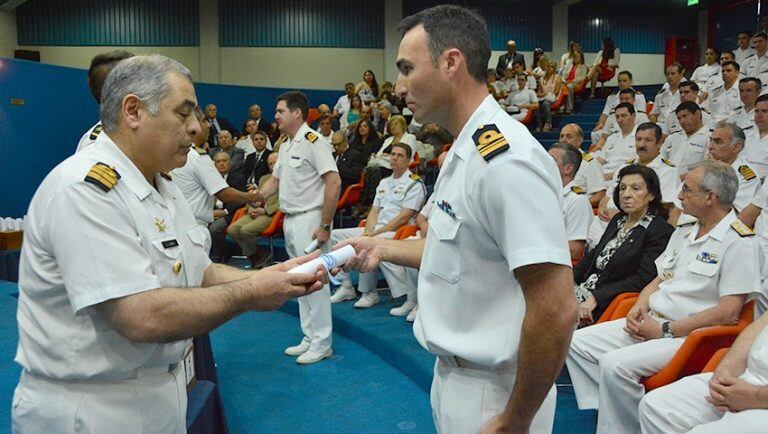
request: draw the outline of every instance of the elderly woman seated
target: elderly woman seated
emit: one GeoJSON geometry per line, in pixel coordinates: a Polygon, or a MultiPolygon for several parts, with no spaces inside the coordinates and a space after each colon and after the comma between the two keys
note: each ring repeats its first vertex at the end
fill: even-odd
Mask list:
{"type": "Polygon", "coordinates": [[[665,249],[674,229],[667,221],[667,210],[662,206],[659,178],[652,169],[638,165],[629,165],[620,170],[618,177],[618,187],[614,190],[613,199],[620,211],[610,222],[598,245],[588,253],[574,268],[575,294],[580,306],[580,325],[588,325],[596,321],[613,299],[621,293],[640,291],[658,275],[654,261],[665,249]]]}

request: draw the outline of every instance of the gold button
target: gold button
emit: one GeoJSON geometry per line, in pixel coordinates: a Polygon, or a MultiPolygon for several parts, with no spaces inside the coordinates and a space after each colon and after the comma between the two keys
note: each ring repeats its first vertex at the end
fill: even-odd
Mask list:
{"type": "Polygon", "coordinates": [[[177,274],[181,271],[182,267],[182,263],[177,261],[173,266],[173,272],[177,274]]]}

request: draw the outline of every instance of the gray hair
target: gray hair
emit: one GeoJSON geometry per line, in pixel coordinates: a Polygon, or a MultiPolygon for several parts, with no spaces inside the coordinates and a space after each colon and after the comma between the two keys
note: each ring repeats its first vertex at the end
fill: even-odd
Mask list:
{"type": "Polygon", "coordinates": [[[388,109],[391,113],[393,110],[393,106],[390,102],[386,100],[381,100],[383,101],[378,102],[378,106],[381,107],[388,109]]]}
{"type": "Polygon", "coordinates": [[[743,150],[745,144],[746,138],[744,130],[734,123],[729,122],[722,120],[716,124],[715,129],[729,129],[732,137],[731,144],[740,143],[743,150]]]}
{"type": "Polygon", "coordinates": [[[690,170],[694,170],[699,168],[703,168],[704,172],[699,188],[707,191],[715,192],[720,205],[726,208],[730,208],[733,204],[738,188],[738,178],[733,168],[728,164],[723,162],[712,160],[704,160],[693,165],[690,170]]]}
{"type": "Polygon", "coordinates": [[[124,98],[130,94],[136,95],[146,106],[151,116],[157,116],[159,109],[159,104],[167,95],[170,90],[167,77],[170,72],[178,73],[193,82],[191,72],[180,63],[167,57],[159,55],[149,55],[147,56],[136,56],[122,61],[109,73],[103,88],[100,109],[100,117],[105,132],[109,133],[117,130],[119,116],[124,98]]]}
{"type": "Polygon", "coordinates": [[[550,149],[559,149],[564,151],[562,158],[562,162],[563,166],[570,164],[572,164],[574,168],[572,175],[574,178],[579,169],[583,158],[581,152],[571,145],[564,143],[560,142],[556,142],[551,145],[550,149]]]}

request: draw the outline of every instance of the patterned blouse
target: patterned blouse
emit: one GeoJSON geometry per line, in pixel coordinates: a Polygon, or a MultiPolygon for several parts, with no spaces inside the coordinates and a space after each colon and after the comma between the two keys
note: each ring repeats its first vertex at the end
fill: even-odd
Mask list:
{"type": "Polygon", "coordinates": [[[617,224],[620,229],[612,239],[608,241],[602,250],[596,257],[594,271],[580,284],[575,284],[574,289],[576,298],[579,303],[586,301],[591,295],[601,274],[612,257],[618,249],[627,239],[634,228],[641,226],[646,229],[656,215],[647,213],[642,218],[631,227],[625,229],[625,224],[628,217],[627,215],[620,217],[617,224]]]}

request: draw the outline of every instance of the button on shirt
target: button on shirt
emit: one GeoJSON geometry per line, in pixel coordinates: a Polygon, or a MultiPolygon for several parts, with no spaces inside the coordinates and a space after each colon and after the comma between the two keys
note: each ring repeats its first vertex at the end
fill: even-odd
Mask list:
{"type": "Polygon", "coordinates": [[[515,366],[525,310],[525,302],[521,287],[513,271],[522,266],[547,262],[569,266],[570,258],[562,216],[562,185],[554,162],[523,125],[511,119],[489,95],[475,111],[457,136],[436,181],[434,205],[429,220],[429,228],[419,274],[419,311],[413,332],[421,345],[434,354],[456,356],[487,367],[515,366]],[[510,145],[509,149],[487,161],[479,153],[472,137],[483,125],[495,125],[510,145]]]}
{"type": "Polygon", "coordinates": [[[657,291],[650,296],[649,305],[652,310],[673,321],[686,318],[715,306],[721,297],[731,295],[752,294],[760,291],[760,275],[762,256],[756,237],[739,235],[730,225],[738,219],[732,210],[708,233],[696,240],[696,236],[700,227],[698,222],[677,228],[664,251],[655,262],[661,282],[657,291]]]}
{"type": "Polygon", "coordinates": [[[742,151],[744,157],[758,174],[759,178],[763,181],[768,173],[768,134],[761,138],[759,130],[755,127],[748,130],[746,137],[745,149],[742,151]]]}
{"type": "Polygon", "coordinates": [[[279,199],[281,211],[287,214],[293,214],[321,208],[324,200],[325,183],[321,176],[328,172],[338,172],[336,164],[327,142],[316,132],[303,123],[292,140],[286,142],[281,145],[277,163],[274,168],[273,175],[279,182],[279,199]],[[314,134],[317,138],[314,143],[307,139],[308,132],[314,134]]]}
{"type": "Polygon", "coordinates": [[[205,226],[213,221],[213,196],[229,186],[217,170],[211,158],[206,154],[200,154],[193,146],[188,152],[186,165],[171,171],[174,182],[182,192],[199,223],[205,226]]]}
{"type": "Polygon", "coordinates": [[[103,132],[94,144],[64,161],[50,172],[38,189],[30,205],[21,258],[18,313],[19,339],[16,361],[27,371],[50,378],[65,380],[136,378],[136,369],[162,367],[181,362],[186,340],[167,343],[140,343],[129,340],[113,329],[93,307],[105,301],[163,287],[198,287],[202,284],[204,270],[211,264],[204,247],[207,230],[197,225],[185,199],[174,183],[159,176],[155,177],[156,190],[148,183],[138,169],[103,132]],[[122,178],[107,192],[83,180],[97,161],[113,167],[122,178]]]}
{"type": "Polygon", "coordinates": [[[404,174],[395,180],[392,175],[383,179],[378,185],[373,203],[373,206],[380,208],[375,230],[389,223],[403,208],[418,211],[423,204],[426,197],[426,189],[422,181],[411,177],[412,174],[408,169],[404,174]]]}
{"type": "Polygon", "coordinates": [[[571,182],[564,186],[562,191],[563,197],[563,215],[565,224],[567,240],[572,241],[587,240],[587,236],[589,231],[589,226],[592,221],[594,216],[592,207],[585,192],[577,193],[573,188],[575,184],[572,180],[571,182]]]}

